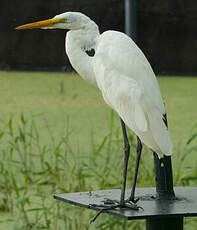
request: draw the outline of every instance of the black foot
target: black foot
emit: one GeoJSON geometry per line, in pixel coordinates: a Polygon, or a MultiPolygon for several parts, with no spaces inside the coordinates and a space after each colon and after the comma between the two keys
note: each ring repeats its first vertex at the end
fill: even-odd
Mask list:
{"type": "Polygon", "coordinates": [[[137,210],[142,209],[142,207],[138,206],[134,203],[131,201],[127,200],[122,204],[121,205],[120,201],[114,200],[106,199],[102,202],[104,203],[100,205],[95,204],[91,204],[88,206],[93,207],[101,208],[101,209],[96,215],[93,219],[91,219],[90,223],[92,223],[97,219],[99,215],[105,211],[112,210],[118,208],[124,208],[128,209],[137,210]]]}
{"type": "Polygon", "coordinates": [[[131,197],[127,199],[127,202],[131,202],[135,204],[139,201],[139,198],[134,199],[134,198],[131,197]]]}

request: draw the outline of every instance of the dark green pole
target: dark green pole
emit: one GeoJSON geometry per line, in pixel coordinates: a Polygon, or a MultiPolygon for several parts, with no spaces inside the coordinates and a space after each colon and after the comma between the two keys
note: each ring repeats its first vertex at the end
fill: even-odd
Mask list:
{"type": "MultiPolygon", "coordinates": [[[[161,161],[158,157],[156,153],[154,153],[155,176],[156,182],[156,199],[162,200],[169,199],[175,199],[175,196],[173,188],[173,179],[172,170],[171,157],[169,156],[165,156],[161,161]]],[[[125,0],[125,33],[129,36],[135,41],[133,42],[137,42],[137,0],[125,0]]],[[[171,218],[147,218],[146,223],[146,230],[167,230],[165,229],[172,230],[170,229],[177,230],[183,230],[183,217],[173,217],[171,218]]],[[[167,125],[167,118],[166,120],[166,127],[167,125]]]]}
{"type": "Polygon", "coordinates": [[[155,217],[153,218],[147,218],[146,223],[146,230],[183,230],[183,217],[168,217],[164,218],[158,217],[160,218],[155,217]]]}
{"type": "Polygon", "coordinates": [[[137,40],[137,0],[125,0],[125,33],[131,37],[136,43],[137,40]]]}

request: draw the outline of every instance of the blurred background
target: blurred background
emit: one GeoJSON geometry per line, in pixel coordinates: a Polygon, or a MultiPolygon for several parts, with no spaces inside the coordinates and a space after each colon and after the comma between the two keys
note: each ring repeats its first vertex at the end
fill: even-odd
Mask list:
{"type": "MultiPolygon", "coordinates": [[[[11,5],[9,1],[1,1],[0,6],[0,12],[1,18],[0,25],[1,29],[0,33],[1,37],[0,50],[0,68],[3,70],[41,70],[71,71],[71,67],[63,49],[64,43],[65,31],[46,31],[44,30],[19,32],[14,30],[15,26],[34,21],[46,19],[67,11],[79,11],[85,13],[99,25],[101,32],[111,29],[120,31],[124,31],[124,1],[116,0],[107,0],[103,1],[91,0],[73,0],[67,1],[63,0],[53,1],[51,0],[47,2],[37,0],[31,1],[23,1],[15,0],[11,5]]],[[[194,0],[185,1],[179,0],[169,1],[141,0],[137,2],[137,43],[146,55],[157,73],[164,74],[188,74],[193,75],[196,73],[197,57],[197,44],[196,40],[197,34],[196,17],[197,2],[194,0]]]]}
{"type": "MultiPolygon", "coordinates": [[[[38,30],[16,31],[15,27],[23,24],[46,19],[67,11],[79,11],[86,14],[98,24],[101,32],[112,29],[124,32],[125,24],[125,6],[123,0],[51,0],[45,1],[35,0],[31,1],[19,0],[10,1],[0,0],[0,135],[0,229],[15,230],[99,230],[145,230],[145,222],[141,220],[135,221],[126,221],[103,213],[93,225],[89,224],[90,219],[95,216],[96,212],[71,206],[53,199],[53,194],[107,189],[120,188],[122,179],[123,157],[123,142],[119,118],[115,112],[105,103],[99,90],[82,79],[74,72],[65,53],[65,41],[66,31],[60,30],[38,30]]],[[[138,0],[136,10],[137,19],[137,43],[147,57],[157,75],[158,80],[168,116],[169,129],[174,146],[172,158],[174,181],[174,186],[197,186],[197,102],[197,0],[138,0]]],[[[153,157],[150,151],[144,145],[138,178],[137,187],[148,187],[155,186],[155,179],[153,157]]],[[[134,172],[136,141],[135,135],[129,130],[129,140],[131,144],[131,155],[129,163],[127,188],[130,187],[134,172]]],[[[184,218],[185,230],[197,230],[197,218],[184,218]]]]}

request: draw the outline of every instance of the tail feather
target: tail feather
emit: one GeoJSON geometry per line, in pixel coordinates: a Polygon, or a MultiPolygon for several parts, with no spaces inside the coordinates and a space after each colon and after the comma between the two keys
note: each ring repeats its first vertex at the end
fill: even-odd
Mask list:
{"type": "Polygon", "coordinates": [[[172,151],[173,147],[168,129],[167,128],[167,121],[163,115],[156,109],[152,109],[150,113],[148,113],[149,122],[152,135],[155,141],[159,147],[161,151],[164,155],[172,155],[172,151]]]}

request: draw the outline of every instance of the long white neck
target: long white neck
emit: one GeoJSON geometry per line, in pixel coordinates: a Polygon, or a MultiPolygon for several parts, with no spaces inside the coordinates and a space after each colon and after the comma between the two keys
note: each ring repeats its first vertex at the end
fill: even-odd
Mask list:
{"type": "Polygon", "coordinates": [[[67,33],[66,38],[66,52],[71,63],[74,69],[78,72],[80,76],[91,83],[97,86],[95,76],[92,65],[93,57],[89,56],[88,55],[85,51],[93,49],[95,50],[97,41],[99,34],[98,26],[92,21],[90,21],[90,23],[85,27],[81,29],[77,30],[72,30],[67,33]]]}

